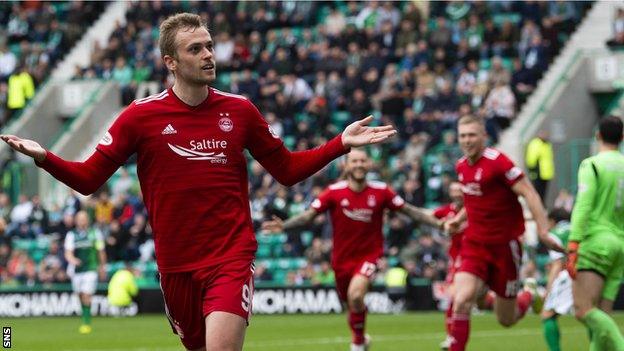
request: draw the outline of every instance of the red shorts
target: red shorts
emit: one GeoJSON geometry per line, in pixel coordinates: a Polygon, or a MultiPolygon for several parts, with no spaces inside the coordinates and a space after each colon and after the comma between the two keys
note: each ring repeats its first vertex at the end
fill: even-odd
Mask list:
{"type": "Polygon", "coordinates": [[[337,266],[333,268],[335,273],[336,287],[339,297],[343,301],[347,301],[348,290],[351,279],[356,275],[361,275],[370,280],[372,280],[377,270],[377,266],[374,262],[364,261],[354,265],[337,266]]]}
{"type": "Polygon", "coordinates": [[[165,304],[165,310],[173,330],[180,337],[182,342],[187,349],[196,349],[205,347],[205,317],[211,313],[216,311],[233,313],[240,316],[248,322],[252,309],[254,263],[247,260],[233,261],[189,272],[171,273],[162,273],[160,282],[165,304]]]}
{"type": "Polygon", "coordinates": [[[475,275],[481,279],[499,296],[507,298],[512,298],[516,296],[520,288],[519,276],[522,253],[522,247],[518,239],[512,239],[508,243],[500,244],[488,244],[465,240],[462,244],[460,255],[461,257],[461,264],[458,271],[470,273],[475,275]]]}

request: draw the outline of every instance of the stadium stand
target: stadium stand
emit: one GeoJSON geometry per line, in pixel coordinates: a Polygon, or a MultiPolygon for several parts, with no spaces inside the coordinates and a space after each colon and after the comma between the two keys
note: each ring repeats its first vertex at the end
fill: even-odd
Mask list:
{"type": "MultiPolygon", "coordinates": [[[[378,123],[393,123],[401,132],[394,142],[369,149],[376,164],[370,177],[390,182],[405,199],[414,205],[431,207],[448,201],[447,187],[454,174],[454,161],[461,155],[455,140],[455,123],[461,115],[476,114],[485,118],[492,143],[514,120],[517,112],[586,12],[591,3],[577,2],[432,2],[424,9],[411,2],[283,2],[132,2],[123,23],[118,23],[106,46],[93,48],[90,66],[82,68],[74,79],[99,78],[118,82],[124,103],[161,91],[172,82],[157,50],[158,23],[167,15],[182,11],[194,11],[206,19],[215,42],[218,74],[215,88],[251,97],[289,148],[297,150],[318,146],[346,124],[372,113],[378,123]]],[[[157,281],[151,233],[136,181],[136,167],[132,163],[111,179],[106,188],[84,201],[71,193],[62,206],[43,209],[35,198],[23,198],[13,206],[5,188],[0,197],[0,213],[7,223],[0,236],[0,283],[4,286],[48,284],[66,281],[66,276],[56,273],[65,260],[57,248],[72,223],[72,213],[87,208],[105,235],[110,275],[129,259],[143,272],[142,285],[157,281]]],[[[13,52],[16,61],[32,62],[28,70],[38,85],[45,80],[45,74],[78,37],[80,28],[94,19],[75,15],[81,13],[97,14],[102,5],[83,3],[94,9],[78,8],[72,3],[44,3],[38,10],[4,4],[0,24],[9,29],[0,39],[8,38],[7,46],[0,45],[0,62],[13,52]],[[54,13],[45,36],[29,38],[31,48],[24,50],[19,33],[37,36],[39,13],[54,13]],[[38,68],[42,58],[29,58],[30,51],[47,54],[45,69],[38,68]],[[55,30],[60,30],[62,38],[55,46],[55,30]]],[[[274,236],[259,235],[257,281],[269,285],[310,285],[328,281],[316,278],[331,249],[331,230],[323,216],[306,230],[274,236]]],[[[406,219],[395,215],[387,223],[387,267],[402,263],[411,277],[444,280],[447,240],[430,228],[416,227],[406,219]]],[[[290,216],[304,211],[323,187],[340,176],[340,163],[334,163],[311,179],[287,189],[277,184],[256,161],[249,162],[250,204],[255,227],[271,215],[290,216]]],[[[10,168],[4,167],[5,185],[11,181],[10,168]]],[[[0,101],[7,85],[0,78],[0,101]]]]}
{"type": "Polygon", "coordinates": [[[0,35],[0,126],[4,126],[12,117],[16,117],[26,105],[27,101],[34,96],[35,88],[44,83],[47,77],[56,64],[81,36],[89,25],[98,17],[105,7],[106,2],[74,2],[70,1],[48,2],[0,2],[0,35]]]}

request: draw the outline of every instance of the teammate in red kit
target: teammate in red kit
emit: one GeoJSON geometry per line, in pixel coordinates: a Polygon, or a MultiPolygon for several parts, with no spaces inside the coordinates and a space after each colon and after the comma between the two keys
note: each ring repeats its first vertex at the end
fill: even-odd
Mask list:
{"type": "Polygon", "coordinates": [[[497,294],[494,304],[495,313],[500,324],[507,327],[511,326],[523,317],[532,301],[534,293],[527,290],[520,292],[519,272],[522,254],[519,238],[524,232],[524,216],[517,196],[523,196],[536,223],[539,238],[547,247],[561,251],[564,249],[548,236],[548,224],[545,211],[539,196],[520,168],[516,167],[510,159],[499,151],[485,146],[486,136],[484,125],[481,119],[470,116],[460,118],[458,125],[459,143],[464,155],[456,164],[456,169],[464,195],[464,209],[452,220],[445,222],[446,229],[451,232],[455,232],[466,218],[468,222],[460,250],[461,264],[454,278],[455,291],[453,301],[453,317],[451,329],[451,351],[464,350],[468,341],[470,321],[470,313],[479,292],[486,285],[497,294]]]}
{"type": "Polygon", "coordinates": [[[418,222],[423,222],[440,228],[443,223],[421,209],[408,204],[385,183],[376,181],[367,181],[366,176],[370,167],[370,161],[365,151],[360,149],[354,149],[346,156],[344,172],[346,179],[331,185],[321,193],[317,199],[313,201],[312,208],[283,222],[277,216],[271,221],[263,223],[263,229],[272,232],[287,230],[310,223],[317,214],[329,211],[333,232],[332,266],[336,277],[336,289],[341,300],[348,305],[348,322],[352,332],[351,351],[367,350],[369,342],[365,335],[366,308],[364,298],[377,267],[377,260],[383,256],[383,236],[382,229],[384,209],[399,211],[418,222]]]}
{"type": "Polygon", "coordinates": [[[215,78],[214,46],[211,36],[198,15],[184,13],[169,17],[161,24],[159,44],[162,57],[167,67],[176,76],[173,87],[153,96],[134,101],[119,116],[102,139],[93,154],[85,162],[68,162],[41,147],[38,143],[9,135],[0,137],[14,149],[34,158],[37,164],[61,181],[84,194],[94,193],[135,151],[138,157],[138,174],[155,241],[157,259],[168,319],[188,350],[241,350],[248,319],[252,309],[253,279],[253,262],[257,245],[250,217],[245,148],[282,184],[292,185],[313,174],[335,158],[347,152],[350,147],[383,141],[397,132],[390,126],[368,127],[371,117],[350,124],[343,133],[319,148],[300,152],[289,152],[271,129],[255,106],[243,96],[225,93],[209,87],[215,78]]]}
{"type": "MultiPolygon", "coordinates": [[[[459,253],[460,249],[466,222],[463,222],[458,230],[453,233],[451,237],[451,242],[448,251],[449,260],[446,278],[447,290],[447,295],[451,297],[451,301],[447,308],[445,320],[447,335],[447,339],[440,344],[441,348],[445,350],[450,347],[451,339],[452,311],[452,299],[454,289],[453,282],[454,276],[460,264],[459,253]]],[[[460,212],[463,207],[463,195],[461,182],[452,182],[449,186],[448,191],[451,203],[439,207],[433,210],[433,215],[437,218],[446,221],[452,220],[460,212]]]]}

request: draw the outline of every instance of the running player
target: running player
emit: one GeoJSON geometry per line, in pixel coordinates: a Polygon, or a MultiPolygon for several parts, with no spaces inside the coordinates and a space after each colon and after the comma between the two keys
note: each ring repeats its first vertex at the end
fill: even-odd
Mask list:
{"type": "MultiPolygon", "coordinates": [[[[573,302],[572,297],[572,281],[568,273],[565,268],[566,258],[566,254],[549,249],[548,278],[544,306],[541,314],[543,331],[546,342],[550,351],[560,351],[560,333],[557,319],[559,315],[570,314],[573,302]]],[[[557,208],[550,211],[548,217],[551,237],[557,241],[563,247],[567,246],[570,229],[569,214],[565,209],[557,208]]]]}
{"type": "Polygon", "coordinates": [[[620,351],[624,350],[624,339],[616,323],[608,314],[613,308],[614,299],[617,295],[624,271],[624,155],[618,151],[623,135],[623,124],[621,119],[612,116],[601,119],[596,137],[599,144],[599,153],[582,161],[578,174],[578,191],[576,203],[572,212],[571,231],[568,244],[568,256],[567,269],[573,280],[573,292],[575,317],[587,327],[591,336],[591,350],[609,350],[620,351]]]}
{"type": "Polygon", "coordinates": [[[67,233],[64,243],[65,257],[68,263],[68,274],[71,278],[73,291],[78,294],[81,304],[82,325],[78,328],[81,334],[86,334],[91,333],[92,329],[91,324],[91,300],[97,288],[98,274],[103,281],[106,277],[106,273],[105,269],[106,261],[106,255],[104,251],[104,244],[102,233],[97,229],[91,226],[88,214],[84,211],[78,211],[75,216],[75,228],[67,233]]]}
{"type": "Polygon", "coordinates": [[[470,313],[479,293],[486,285],[497,294],[494,305],[495,313],[500,324],[507,327],[511,326],[524,316],[535,294],[527,290],[520,292],[519,272],[522,254],[519,238],[524,232],[524,216],[517,196],[523,196],[536,222],[540,240],[550,248],[564,249],[549,237],[546,215],[538,194],[519,168],[506,156],[499,151],[485,146],[486,138],[484,123],[481,119],[471,116],[464,116],[458,122],[459,143],[464,155],[457,163],[456,169],[464,194],[464,208],[459,215],[445,224],[446,229],[451,232],[458,230],[460,224],[467,216],[468,224],[460,250],[461,262],[459,269],[454,278],[455,290],[453,301],[453,319],[451,329],[452,341],[450,351],[464,351],[468,341],[470,326],[470,313]]]}
{"type": "MultiPolygon", "coordinates": [[[[446,277],[446,288],[447,294],[451,300],[448,305],[446,312],[445,321],[447,336],[445,340],[440,345],[441,349],[446,350],[449,348],[452,341],[450,331],[452,323],[452,312],[453,280],[455,273],[459,267],[460,261],[458,257],[464,230],[467,222],[464,222],[457,232],[452,234],[451,241],[448,251],[448,255],[449,259],[446,277]]],[[[434,210],[433,215],[442,220],[451,220],[458,214],[463,207],[463,195],[461,182],[452,182],[449,186],[448,191],[451,203],[439,207],[434,210]]]]}
{"type": "Polygon", "coordinates": [[[346,303],[348,310],[348,323],[352,333],[351,351],[359,351],[368,350],[370,340],[365,334],[366,309],[364,299],[377,268],[377,260],[383,256],[383,236],[382,229],[384,210],[398,211],[418,222],[426,223],[441,228],[443,223],[421,209],[408,204],[385,183],[365,180],[371,164],[369,157],[363,149],[353,149],[346,157],[344,169],[346,180],[332,184],[313,201],[312,208],[283,222],[277,216],[271,221],[263,223],[263,229],[272,232],[280,232],[310,223],[316,215],[329,211],[333,232],[332,267],[335,272],[337,292],[341,300],[346,303]]]}
{"type": "Polygon", "coordinates": [[[368,127],[372,116],[350,124],[342,133],[318,148],[300,152],[290,152],[269,126],[255,106],[245,97],[219,91],[209,86],[215,79],[216,72],[213,40],[199,14],[181,13],[169,17],[160,24],[159,46],[163,61],[175,78],[174,86],[159,94],[134,101],[118,117],[98,145],[95,152],[84,162],[69,162],[42,148],[37,142],[10,135],[1,136],[12,148],[34,158],[38,165],[69,186],[85,194],[90,194],[100,187],[133,153],[137,153],[138,175],[154,238],[156,256],[168,319],[188,350],[241,350],[251,308],[253,289],[253,262],[257,246],[249,210],[246,148],[281,184],[292,185],[310,176],[352,147],[383,141],[397,133],[391,126],[368,127]]]}

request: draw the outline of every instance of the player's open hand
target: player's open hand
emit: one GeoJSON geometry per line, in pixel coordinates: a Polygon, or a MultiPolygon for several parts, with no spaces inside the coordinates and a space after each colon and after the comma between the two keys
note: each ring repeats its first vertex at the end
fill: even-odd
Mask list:
{"type": "Polygon", "coordinates": [[[283,221],[278,217],[274,215],[270,221],[266,221],[262,223],[261,228],[263,233],[271,234],[282,233],[283,231],[283,221]]]}
{"type": "Polygon", "coordinates": [[[355,147],[378,143],[385,141],[397,133],[393,126],[389,125],[384,126],[372,127],[368,126],[373,120],[373,116],[369,116],[357,121],[347,126],[342,134],[342,142],[345,147],[355,147]]]}
{"type": "Polygon", "coordinates": [[[461,223],[463,222],[454,218],[443,222],[443,229],[447,234],[452,235],[460,231],[461,223]]]}
{"type": "Polygon", "coordinates": [[[12,148],[24,154],[33,158],[38,162],[40,162],[44,160],[46,156],[46,150],[38,143],[32,140],[25,139],[12,135],[0,135],[0,139],[4,141],[12,148]]]}

